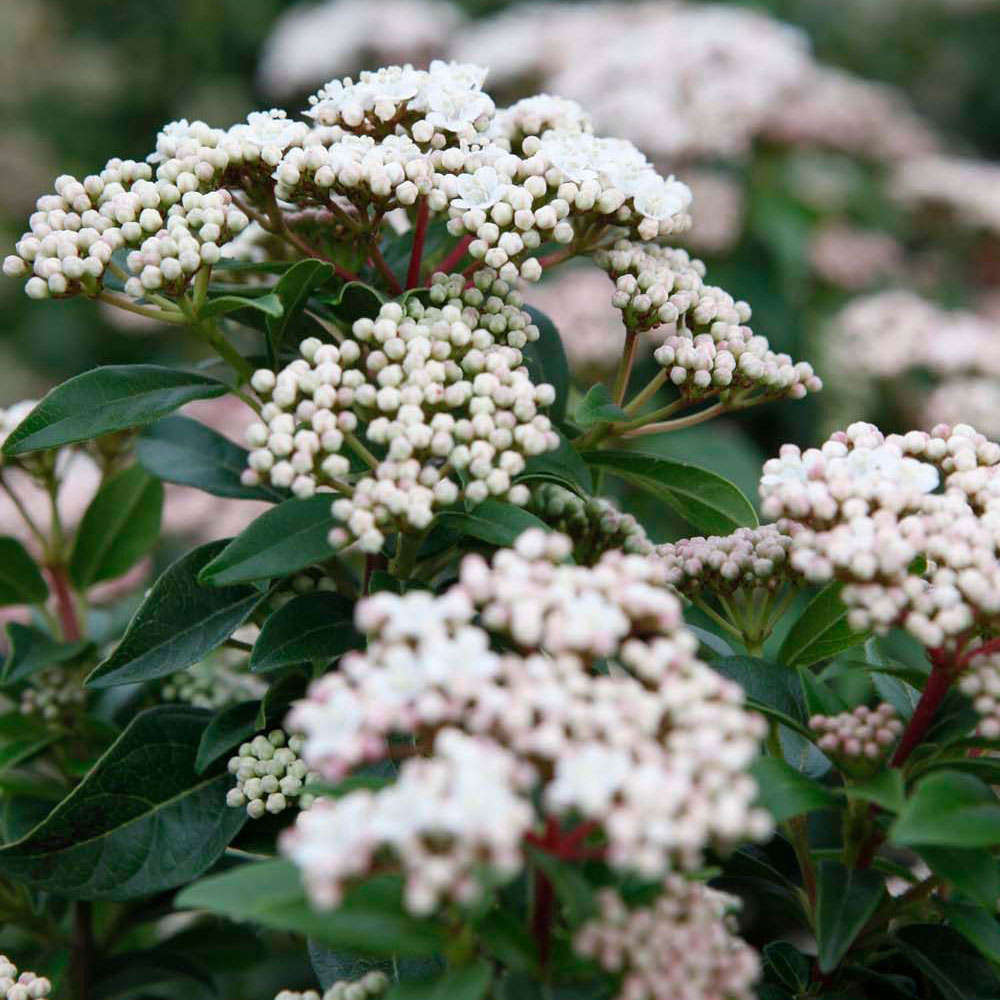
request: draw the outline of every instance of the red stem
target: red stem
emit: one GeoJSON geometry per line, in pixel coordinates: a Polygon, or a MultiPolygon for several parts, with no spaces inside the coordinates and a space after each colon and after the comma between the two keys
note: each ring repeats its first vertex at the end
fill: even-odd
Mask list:
{"type": "Polygon", "coordinates": [[[420,280],[420,274],[428,225],[429,219],[429,207],[426,198],[421,198],[418,211],[413,243],[406,282],[406,289],[418,287],[420,280]]]}
{"type": "Polygon", "coordinates": [[[555,252],[546,256],[537,258],[539,263],[543,269],[560,263],[570,258],[577,252],[575,248],[569,248],[555,252]]]}
{"type": "Polygon", "coordinates": [[[64,566],[59,565],[48,567],[50,577],[56,601],[56,607],[62,631],[63,640],[67,642],[79,641],[82,637],[82,633],[77,615],[74,596],[72,592],[64,566]]]}
{"type": "Polygon", "coordinates": [[[468,235],[459,240],[450,253],[434,268],[435,272],[450,273],[453,268],[458,265],[466,254],[467,250],[473,239],[472,235],[468,235]]]}
{"type": "Polygon", "coordinates": [[[1000,650],[1000,638],[994,638],[979,646],[969,650],[956,661],[956,669],[960,669],[968,665],[973,659],[982,655],[986,655],[1000,650]]]}
{"type": "Polygon", "coordinates": [[[947,694],[962,662],[953,664],[944,659],[937,651],[932,651],[932,670],[920,699],[890,762],[891,767],[901,767],[926,735],[943,700],[947,694]]]}
{"type": "MultiPolygon", "coordinates": [[[[550,955],[555,905],[554,889],[550,880],[537,868],[534,877],[534,906],[532,920],[532,931],[538,946],[540,964],[544,969],[548,964],[550,955]]],[[[538,846],[552,853],[557,853],[560,842],[560,828],[557,820],[551,817],[546,820],[545,834],[538,846]]]]}
{"type": "Polygon", "coordinates": [[[382,276],[385,280],[392,294],[397,295],[401,293],[403,289],[395,275],[384,258],[378,246],[373,242],[370,249],[371,255],[371,259],[382,276]]]}

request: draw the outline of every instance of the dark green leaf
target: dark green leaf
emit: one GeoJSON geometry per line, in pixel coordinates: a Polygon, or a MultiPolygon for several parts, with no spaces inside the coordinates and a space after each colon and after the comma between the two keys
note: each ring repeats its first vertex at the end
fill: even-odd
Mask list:
{"type": "Polygon", "coordinates": [[[337,319],[349,326],[356,320],[363,317],[373,318],[377,316],[386,299],[378,290],[362,282],[348,282],[334,296],[322,297],[321,301],[326,304],[337,319]]]}
{"type": "Polygon", "coordinates": [[[467,535],[499,547],[509,547],[528,528],[541,528],[548,531],[547,525],[533,514],[512,504],[489,498],[469,511],[445,511],[437,516],[437,523],[462,535],[467,535]]]}
{"type": "Polygon", "coordinates": [[[288,495],[267,485],[253,487],[244,485],[240,478],[242,471],[247,468],[247,451],[212,429],[188,417],[176,415],[161,419],[144,430],[137,440],[137,458],[144,468],[162,481],[193,487],[214,495],[230,498],[276,502],[288,495]]]}
{"type": "Polygon", "coordinates": [[[912,715],[920,696],[920,691],[909,683],[899,677],[880,671],[873,671],[870,676],[873,684],[881,699],[891,704],[903,719],[909,719],[912,715]]]}
{"type": "Polygon", "coordinates": [[[1000,805],[990,787],[972,775],[950,770],[934,771],[918,782],[909,800],[890,831],[892,841],[901,845],[916,847],[994,847],[1000,844],[1000,805]]]}
{"type": "Polygon", "coordinates": [[[202,773],[221,756],[254,736],[258,729],[256,722],[260,705],[259,701],[245,701],[220,709],[202,732],[196,756],[195,769],[198,774],[202,773]]]}
{"type": "Polygon", "coordinates": [[[10,537],[0,537],[0,606],[26,604],[42,604],[47,600],[49,592],[48,587],[35,562],[25,548],[17,539],[10,537]]]}
{"type": "Polygon", "coordinates": [[[767,660],[746,656],[730,656],[716,659],[712,663],[712,668],[724,676],[739,683],[746,694],[748,706],[801,733],[809,735],[804,725],[805,715],[795,672],[767,660]]]}
{"type": "Polygon", "coordinates": [[[932,981],[944,1000],[995,1000],[1000,994],[1000,976],[956,931],[941,925],[914,925],[903,927],[895,936],[897,946],[909,962],[932,981]]]}
{"type": "Polygon", "coordinates": [[[402,887],[399,880],[389,876],[373,879],[353,889],[335,910],[321,912],[312,909],[305,896],[299,871],[290,861],[275,860],[243,864],[223,874],[203,879],[182,891],[175,902],[179,909],[202,909],[225,915],[236,920],[255,922],[269,928],[301,934],[329,947],[368,955],[393,956],[419,956],[441,952],[446,940],[444,932],[429,920],[409,917],[402,904],[402,887]]]}
{"type": "Polygon", "coordinates": [[[268,344],[272,363],[276,362],[280,354],[284,339],[294,321],[304,309],[312,292],[329,280],[333,273],[333,267],[326,262],[310,258],[296,263],[285,272],[274,287],[274,292],[284,309],[278,316],[269,315],[267,319],[268,344]]]}
{"type": "Polygon", "coordinates": [[[990,961],[1000,964],[1000,925],[995,914],[996,904],[992,904],[990,912],[978,906],[944,900],[938,900],[937,906],[953,927],[957,930],[990,961]]]}
{"type": "Polygon", "coordinates": [[[557,424],[562,423],[565,417],[571,379],[568,363],[560,334],[549,317],[534,307],[527,305],[523,308],[531,315],[532,321],[540,331],[539,339],[524,346],[522,352],[532,380],[536,384],[543,382],[551,384],[556,392],[556,400],[549,409],[550,418],[557,424]]]}
{"type": "Polygon", "coordinates": [[[81,783],[37,827],[20,840],[0,849],[0,872],[20,882],[70,898],[125,900],[162,891],[195,879],[215,862],[246,818],[242,811],[225,806],[225,794],[232,781],[227,773],[199,777],[194,770],[196,751],[209,713],[185,706],[162,706],[142,713],[132,722],[81,783]]]}
{"type": "Polygon", "coordinates": [[[610,393],[605,385],[599,383],[592,386],[578,406],[574,415],[574,419],[577,425],[585,429],[600,423],[607,423],[627,420],[628,416],[623,409],[612,401],[610,393]]]}
{"type": "Polygon", "coordinates": [[[224,383],[199,375],[151,365],[122,365],[96,368],[75,377],[52,389],[10,435],[3,446],[3,454],[14,456],[88,440],[113,432],[147,424],[195,400],[219,397],[229,390],[224,383]]]}
{"type": "Polygon", "coordinates": [[[608,450],[589,452],[583,457],[590,466],[604,469],[661,499],[698,530],[711,535],[725,535],[740,527],[757,527],[758,521],[753,506],[737,488],[720,476],[695,466],[641,453],[608,450]]]}
{"type": "Polygon", "coordinates": [[[196,984],[209,993],[216,993],[211,976],[187,957],[164,948],[156,948],[148,950],[127,952],[116,956],[99,967],[92,988],[94,1000],[139,1000],[150,995],[149,987],[170,983],[185,983],[189,991],[191,984],[196,984]]]}
{"type": "Polygon", "coordinates": [[[220,540],[199,547],[178,560],[155,582],[138,609],[115,651],[91,673],[86,682],[89,687],[107,687],[166,676],[196,663],[226,640],[247,618],[263,597],[254,587],[242,586],[216,588],[203,586],[198,581],[199,572],[227,545],[228,540],[220,540]]]}
{"type": "Polygon", "coordinates": [[[223,295],[210,299],[201,310],[201,317],[206,318],[219,317],[243,309],[250,309],[261,312],[270,319],[276,319],[282,317],[283,309],[281,300],[275,293],[270,293],[260,296],[248,297],[232,295],[223,295]]]}
{"type": "Polygon", "coordinates": [[[212,586],[221,586],[286,576],[312,564],[321,562],[331,557],[335,551],[329,541],[329,533],[336,524],[331,512],[332,498],[330,494],[318,494],[309,498],[292,498],[267,511],[255,520],[204,567],[200,579],[212,586]]]}
{"type": "Polygon", "coordinates": [[[862,929],[875,912],[884,894],[883,875],[872,869],[849,869],[834,861],[822,861],[817,869],[816,934],[818,941],[818,961],[821,972],[828,973],[836,968],[862,929]]]}
{"type": "Polygon", "coordinates": [[[91,643],[84,641],[67,643],[57,642],[45,633],[33,627],[10,622],[6,629],[10,652],[3,665],[3,671],[0,683],[7,684],[18,682],[45,668],[73,660],[91,647],[91,643]]]}
{"type": "Polygon", "coordinates": [[[829,658],[846,649],[863,642],[868,638],[868,633],[856,632],[849,627],[846,620],[846,608],[840,598],[841,582],[834,581],[822,589],[810,602],[788,632],[779,653],[779,659],[789,666],[807,666],[820,660],[829,658]]]}
{"type": "Polygon", "coordinates": [[[869,779],[847,785],[844,790],[848,798],[872,802],[893,813],[897,813],[903,808],[905,801],[905,785],[902,772],[894,768],[887,768],[869,779]]]}
{"type": "Polygon", "coordinates": [[[577,451],[564,436],[560,436],[560,445],[556,450],[532,457],[527,460],[525,470],[516,478],[518,482],[534,480],[552,481],[560,484],[582,496],[590,496],[594,487],[589,469],[577,451]]]}
{"type": "Polygon", "coordinates": [[[766,964],[777,978],[785,985],[797,992],[801,992],[809,986],[811,979],[811,960],[788,941],[773,941],[763,949],[766,964]]]}
{"type": "Polygon", "coordinates": [[[115,474],[105,481],[89,505],[78,528],[69,567],[70,576],[77,588],[83,591],[95,583],[121,576],[152,549],[158,540],[164,495],[162,484],[139,465],[133,465],[115,474]]]}
{"type": "Polygon", "coordinates": [[[757,782],[760,804],[772,814],[777,823],[791,817],[819,809],[831,808],[836,803],[833,795],[824,787],[806,777],[786,762],[776,757],[761,757],[751,767],[751,773],[757,782]]]}
{"type": "Polygon", "coordinates": [[[848,706],[831,687],[805,667],[801,667],[797,671],[801,684],[806,707],[809,716],[820,714],[825,715],[836,715],[848,710],[848,706]]]}
{"type": "Polygon", "coordinates": [[[389,991],[385,1000],[482,1000],[489,990],[493,975],[491,966],[487,962],[480,961],[472,965],[448,970],[443,975],[428,980],[399,983],[389,991]]]}
{"type": "Polygon", "coordinates": [[[361,648],[363,641],[353,626],[353,603],[337,593],[318,591],[297,596],[269,616],[262,628],[250,658],[250,669],[254,672],[265,672],[300,663],[318,661],[327,663],[348,650],[361,648]]]}
{"type": "Polygon", "coordinates": [[[921,847],[917,851],[935,874],[945,879],[963,893],[989,908],[993,908],[1000,897],[1000,862],[985,851],[967,848],[921,847]]]}

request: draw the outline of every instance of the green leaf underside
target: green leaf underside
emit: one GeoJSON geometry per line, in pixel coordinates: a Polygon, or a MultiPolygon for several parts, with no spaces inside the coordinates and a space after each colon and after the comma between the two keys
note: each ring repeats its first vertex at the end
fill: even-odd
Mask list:
{"type": "Polygon", "coordinates": [[[758,792],[761,805],[769,811],[777,822],[811,811],[829,808],[837,803],[834,796],[823,786],[807,778],[786,762],[774,757],[761,757],[752,766],[750,770],[758,785],[758,792]]]}
{"type": "Polygon", "coordinates": [[[353,627],[353,604],[339,594],[321,591],[297,596],[276,611],[265,621],[250,658],[250,669],[255,672],[265,672],[300,663],[319,661],[327,662],[349,650],[362,647],[362,638],[353,627]]]}
{"type": "Polygon", "coordinates": [[[390,876],[377,877],[355,888],[335,910],[315,911],[305,897],[300,874],[292,863],[284,860],[246,863],[224,874],[206,878],[183,890],[176,900],[178,908],[203,909],[242,921],[252,921],[268,928],[299,933],[329,947],[378,956],[415,956],[441,951],[446,941],[444,932],[429,920],[410,917],[402,906],[400,881],[390,876]]]}
{"type": "Polygon", "coordinates": [[[4,662],[1,683],[8,684],[23,680],[42,669],[72,660],[89,648],[91,644],[85,641],[66,643],[56,642],[50,636],[38,629],[17,623],[9,623],[6,629],[10,649],[9,654],[4,662]]]}
{"type": "Polygon", "coordinates": [[[952,770],[936,771],[919,781],[909,800],[890,831],[890,838],[897,844],[914,847],[990,848],[1000,843],[1000,803],[988,785],[972,775],[952,770]]]}
{"type": "Polygon", "coordinates": [[[230,498],[276,502],[287,496],[279,490],[265,485],[253,487],[242,484],[240,477],[247,464],[247,451],[214,430],[189,417],[176,415],[161,419],[145,429],[137,440],[137,456],[140,463],[148,472],[162,481],[196,488],[213,495],[230,498]]]}
{"type": "Polygon", "coordinates": [[[17,539],[10,537],[0,537],[0,606],[24,604],[42,604],[47,600],[49,592],[48,587],[35,562],[25,548],[17,539]]]}
{"type": "Polygon", "coordinates": [[[198,778],[194,771],[195,754],[209,713],[185,706],[160,706],[139,715],[91,770],[82,783],[35,828],[20,840],[0,849],[0,872],[36,888],[77,899],[130,899],[175,887],[198,877],[218,858],[245,820],[244,812],[226,807],[224,797],[232,779],[225,773],[198,778]]]}
{"type": "Polygon", "coordinates": [[[95,583],[123,575],[154,547],[159,536],[164,494],[162,484],[139,465],[133,465],[117,473],[105,481],[87,508],[77,532],[69,568],[70,576],[77,588],[83,590],[95,583]]]}
{"type": "Polygon", "coordinates": [[[726,535],[740,527],[756,527],[759,523],[753,507],[744,495],[726,479],[699,467],[642,453],[609,450],[589,452],[583,456],[589,466],[605,469],[612,474],[662,499],[677,513],[697,529],[710,535],[726,535]]]}
{"type": "Polygon", "coordinates": [[[328,492],[308,498],[292,498],[265,512],[225,546],[201,571],[201,580],[214,587],[285,576],[331,557],[335,551],[329,541],[329,532],[337,523],[330,512],[334,496],[328,492]]]}
{"type": "Polygon", "coordinates": [[[88,440],[113,432],[144,425],[170,413],[190,402],[224,395],[229,389],[224,383],[200,375],[152,365],[122,365],[96,368],[70,379],[50,391],[8,437],[3,448],[3,454],[14,456],[88,440]]]}
{"type": "Polygon", "coordinates": [[[824,861],[819,864],[817,871],[816,933],[818,941],[818,962],[822,973],[830,972],[839,964],[858,934],[875,912],[884,894],[883,875],[872,869],[849,869],[836,862],[824,861]]]}
{"type": "Polygon", "coordinates": [[[155,583],[136,612],[117,649],[87,677],[87,687],[105,687],[147,680],[168,675],[193,665],[224,642],[247,618],[263,597],[257,589],[247,586],[216,588],[199,585],[198,574],[227,544],[227,539],[197,547],[172,565],[155,583]]]}
{"type": "Polygon", "coordinates": [[[549,527],[535,515],[514,505],[489,498],[468,511],[445,511],[437,516],[438,524],[461,534],[467,535],[499,547],[509,547],[528,528],[540,528],[547,531],[549,527]]]}
{"type": "Polygon", "coordinates": [[[842,583],[834,581],[822,589],[810,602],[788,632],[779,653],[779,659],[789,666],[807,666],[820,660],[829,658],[846,649],[863,642],[868,638],[868,633],[854,632],[846,622],[847,610],[840,598],[842,583]]]}
{"type": "Polygon", "coordinates": [[[623,409],[612,401],[610,393],[606,386],[600,382],[592,386],[578,406],[574,415],[575,421],[581,428],[589,428],[599,423],[627,420],[628,416],[623,409]]]}

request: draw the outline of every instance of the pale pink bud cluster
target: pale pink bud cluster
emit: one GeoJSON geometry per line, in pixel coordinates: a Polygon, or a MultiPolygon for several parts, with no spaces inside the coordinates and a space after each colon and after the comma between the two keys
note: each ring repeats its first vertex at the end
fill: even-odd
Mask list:
{"type": "Polygon", "coordinates": [[[953,218],[971,228],[986,230],[1000,235],[1000,165],[984,161],[939,155],[929,155],[905,160],[900,166],[894,179],[896,196],[905,204],[913,208],[931,211],[945,211],[953,218]]]}
{"type": "Polygon", "coordinates": [[[968,668],[958,682],[959,689],[972,700],[973,706],[980,718],[976,734],[986,739],[995,740],[1000,738],[1000,656],[995,653],[972,658],[968,668]]]}
{"type": "Polygon", "coordinates": [[[468,858],[483,850],[504,876],[520,868],[520,841],[545,818],[575,817],[596,822],[605,833],[609,863],[655,878],[674,865],[696,867],[709,843],[720,847],[768,835],[770,820],[755,804],[755,784],[745,771],[765,730],[762,720],[744,710],[742,690],[695,659],[697,640],[683,625],[679,600],[666,588],[662,565],[647,557],[608,551],[592,568],[562,562],[572,549],[568,537],[539,530],[525,531],[513,549],[498,551],[491,565],[476,555],[463,560],[458,584],[439,597],[415,590],[401,597],[384,591],[358,604],[355,624],[369,636],[368,650],[343,656],[338,670],[313,683],[307,698],[294,705],[287,725],[305,735],[304,758],[326,778],[335,781],[360,764],[391,755],[390,735],[410,734],[411,745],[433,756],[404,763],[398,784],[377,793],[365,792],[318,804],[301,816],[285,847],[301,867],[313,898],[334,905],[348,882],[365,874],[372,856],[384,845],[403,855],[412,905],[424,911],[446,897],[467,899],[476,885],[468,858]],[[455,776],[467,763],[477,777],[460,804],[451,797],[455,776]],[[495,652],[492,640],[501,637],[513,652],[495,652]],[[425,853],[430,842],[439,846],[433,862],[425,853]],[[448,816],[455,825],[435,834],[448,816]],[[380,819],[391,807],[394,823],[380,819]],[[435,800],[429,814],[420,802],[435,800]]]}
{"type": "Polygon", "coordinates": [[[846,711],[833,716],[817,715],[810,718],[809,726],[819,737],[817,745],[828,754],[855,759],[863,758],[872,762],[882,759],[899,739],[904,727],[893,706],[883,701],[873,709],[863,705],[859,706],[852,711],[846,711]]]}
{"type": "Polygon", "coordinates": [[[227,806],[245,809],[252,820],[260,818],[266,813],[277,814],[295,804],[306,809],[312,804],[313,796],[307,792],[307,786],[316,782],[320,775],[310,771],[299,755],[303,744],[303,737],[293,734],[289,737],[283,730],[277,729],[265,735],[261,734],[239,747],[238,753],[228,760],[228,770],[236,779],[237,785],[227,793],[227,806]]]}
{"type": "Polygon", "coordinates": [[[615,889],[602,889],[598,894],[599,915],[583,926],[574,939],[575,951],[598,962],[607,971],[622,975],[619,1000],[754,1000],[754,985],[761,972],[757,953],[735,934],[734,915],[740,904],[738,898],[677,875],[668,875],[654,905],[631,910],[615,889]]]}
{"type": "Polygon", "coordinates": [[[815,275],[829,284],[850,291],[866,289],[898,274],[902,265],[902,247],[894,238],[884,233],[867,230],[841,223],[829,223],[818,228],[810,238],[808,250],[810,264],[815,275]]]}
{"type": "Polygon", "coordinates": [[[0,955],[0,999],[5,1000],[48,1000],[52,989],[52,983],[46,978],[37,976],[31,972],[18,973],[17,967],[6,956],[0,955]]]}
{"type": "Polygon", "coordinates": [[[302,992],[282,989],[273,1000],[375,1000],[385,994],[391,985],[389,977],[381,971],[372,971],[357,980],[338,980],[321,994],[313,989],[302,992]]]}
{"type": "Polygon", "coordinates": [[[297,496],[312,496],[318,488],[350,493],[333,503],[334,516],[344,525],[331,536],[337,545],[356,540],[365,551],[379,551],[388,531],[426,529],[435,511],[462,498],[474,504],[493,496],[524,505],[530,492],[516,481],[530,457],[557,448],[559,439],[548,417],[539,411],[555,400],[552,385],[531,383],[520,349],[540,336],[517,292],[490,271],[481,271],[468,289],[461,275],[436,277],[427,307],[415,297],[383,305],[376,316],[356,320],[352,337],[333,345],[311,338],[301,343],[301,357],[276,374],[267,369],[256,371],[251,384],[265,402],[260,419],[248,428],[247,439],[252,448],[243,482],[256,483],[266,477],[272,485],[291,488],[297,496]],[[344,484],[351,472],[351,450],[358,452],[356,432],[386,453],[373,470],[345,491],[344,484]]]}

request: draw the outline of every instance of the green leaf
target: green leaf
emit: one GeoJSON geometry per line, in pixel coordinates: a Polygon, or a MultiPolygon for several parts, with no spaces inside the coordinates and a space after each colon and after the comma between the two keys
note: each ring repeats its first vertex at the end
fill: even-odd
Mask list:
{"type": "Polygon", "coordinates": [[[248,297],[232,295],[223,295],[210,299],[204,306],[199,315],[203,318],[209,318],[222,316],[241,309],[250,309],[261,312],[270,319],[279,319],[283,313],[282,300],[274,292],[260,296],[248,297]]]}
{"type": "Polygon", "coordinates": [[[596,910],[594,888],[578,867],[563,861],[544,851],[529,845],[526,852],[534,866],[540,870],[551,883],[557,897],[563,905],[568,920],[573,927],[581,926],[596,910]]]}
{"type": "Polygon", "coordinates": [[[398,878],[387,876],[371,879],[352,890],[335,910],[321,912],[312,909],[305,896],[299,872],[291,862],[283,859],[243,864],[223,874],[202,879],[181,892],[176,901],[178,909],[201,909],[227,916],[234,920],[254,922],[268,928],[301,934],[331,948],[378,956],[420,956],[442,951],[447,939],[443,931],[430,920],[410,917],[402,905],[402,885],[398,878]]]}
{"type": "Polygon", "coordinates": [[[960,933],[990,961],[1000,964],[1000,925],[995,915],[996,905],[994,901],[990,912],[978,906],[938,899],[937,906],[953,927],[960,933]]]}
{"type": "Polygon", "coordinates": [[[363,317],[375,318],[387,300],[378,290],[362,282],[348,282],[335,295],[321,298],[322,302],[328,306],[336,318],[349,326],[356,320],[363,317]]]}
{"type": "Polygon", "coordinates": [[[890,838],[896,844],[915,847],[929,846],[979,848],[995,847],[1000,841],[1000,804],[991,788],[974,776],[953,770],[934,771],[918,782],[909,800],[890,831],[890,838]]]}
{"type": "Polygon", "coordinates": [[[994,908],[1000,896],[1000,862],[987,852],[978,849],[931,847],[923,846],[917,849],[919,854],[935,874],[945,879],[960,891],[988,908],[994,908]]]}
{"type": "Polygon", "coordinates": [[[959,933],[946,926],[913,924],[900,929],[895,936],[895,943],[905,958],[932,982],[944,1000],[995,1000],[1000,994],[1000,975],[970,947],[959,933]]]}
{"type": "Polygon", "coordinates": [[[256,725],[260,703],[254,700],[249,700],[225,707],[216,713],[201,734],[195,761],[195,771],[200,775],[222,755],[245,742],[255,735],[258,729],[256,725]]]}
{"type": "Polygon", "coordinates": [[[195,879],[215,862],[245,820],[243,811],[226,807],[224,798],[232,779],[225,773],[199,777],[194,770],[196,751],[209,713],[186,706],[160,706],[139,714],[77,787],[39,825],[20,840],[0,849],[0,872],[29,886],[69,898],[126,900],[159,892],[195,879]]]}
{"type": "Polygon", "coordinates": [[[153,585],[135,614],[117,648],[86,678],[87,687],[101,688],[147,680],[172,674],[196,663],[219,646],[243,623],[263,597],[257,589],[247,586],[215,588],[203,586],[198,581],[199,572],[227,545],[228,540],[220,540],[196,548],[169,567],[153,585]]]}
{"type": "Polygon", "coordinates": [[[612,401],[610,393],[605,385],[599,383],[592,386],[578,406],[574,415],[574,419],[577,425],[585,429],[600,423],[606,423],[627,420],[628,416],[622,407],[612,401]]]}
{"type": "Polygon", "coordinates": [[[230,498],[275,502],[284,499],[288,494],[266,485],[253,487],[245,486],[240,479],[242,471],[247,468],[247,451],[212,429],[189,417],[177,415],[162,419],[143,430],[137,441],[137,457],[142,466],[161,481],[193,487],[213,495],[230,498]]]}
{"type": "Polygon", "coordinates": [[[893,706],[902,718],[907,720],[911,717],[920,697],[920,690],[898,677],[882,671],[873,671],[870,676],[873,684],[880,698],[893,706]]]}
{"type": "Polygon", "coordinates": [[[872,802],[895,814],[901,811],[905,802],[905,784],[901,770],[889,768],[866,780],[846,785],[844,791],[848,798],[872,802]]]}
{"type": "Polygon", "coordinates": [[[561,424],[565,417],[571,379],[569,367],[561,337],[553,322],[547,315],[530,305],[525,305],[523,309],[530,314],[540,333],[539,340],[527,344],[521,350],[532,381],[536,384],[543,382],[553,385],[557,397],[549,410],[549,414],[554,423],[561,424]]]}
{"type": "Polygon", "coordinates": [[[65,643],[57,642],[45,633],[33,627],[11,622],[6,628],[10,653],[4,662],[0,684],[11,684],[25,679],[45,668],[73,660],[90,648],[92,644],[86,641],[65,643]]]}
{"type": "Polygon", "coordinates": [[[266,620],[256,641],[250,659],[250,669],[254,672],[265,672],[300,663],[318,661],[327,663],[348,650],[361,648],[364,642],[353,626],[353,603],[337,593],[318,591],[297,596],[276,611],[266,620]]]}
{"type": "Polygon", "coordinates": [[[441,976],[428,980],[399,983],[387,993],[386,1000],[482,1000],[486,995],[492,981],[493,974],[491,966],[486,961],[478,961],[473,965],[450,969],[441,976]]]}
{"type": "Polygon", "coordinates": [[[283,307],[283,311],[276,316],[268,315],[267,322],[268,346],[272,364],[276,362],[281,350],[284,339],[294,321],[304,309],[312,292],[329,280],[333,273],[333,267],[326,262],[310,258],[296,263],[284,273],[275,286],[274,293],[283,307]]]}
{"type": "Polygon", "coordinates": [[[770,967],[776,977],[785,985],[798,992],[806,990],[811,982],[811,960],[788,941],[774,941],[764,947],[763,952],[766,965],[770,967]]]}
{"type": "Polygon", "coordinates": [[[438,524],[460,534],[469,536],[499,547],[509,547],[528,528],[541,528],[548,531],[548,526],[535,515],[515,505],[489,498],[469,511],[445,511],[436,516],[438,524]]]}
{"type": "Polygon", "coordinates": [[[724,478],[699,467],[642,453],[609,450],[589,452],[583,457],[589,466],[603,469],[661,499],[698,530],[710,535],[726,535],[740,527],[755,527],[759,524],[753,506],[739,490],[724,478]]]}
{"type": "Polygon", "coordinates": [[[88,440],[113,432],[147,424],[195,400],[213,398],[223,395],[229,390],[224,383],[199,375],[151,365],[122,365],[96,368],[70,379],[50,391],[8,437],[3,447],[3,455],[14,456],[88,440]]]}
{"type": "Polygon", "coordinates": [[[810,602],[801,615],[791,627],[779,651],[779,659],[789,666],[807,666],[820,660],[829,658],[850,647],[865,642],[869,633],[857,632],[851,629],[846,620],[847,610],[840,598],[842,584],[836,580],[823,588],[810,602]]]}
{"type": "Polygon", "coordinates": [[[767,660],[746,656],[729,656],[715,659],[710,666],[721,674],[741,685],[746,695],[748,706],[802,734],[808,736],[802,702],[795,674],[786,668],[767,660]]]}
{"type": "Polygon", "coordinates": [[[151,995],[149,991],[150,986],[172,983],[196,984],[204,988],[198,994],[215,992],[211,976],[185,956],[162,947],[138,951],[132,951],[117,955],[102,964],[97,971],[92,989],[94,1000],[140,1000],[151,995]]]}
{"type": "Polygon", "coordinates": [[[139,465],[133,465],[117,473],[106,480],[91,501],[78,528],[69,567],[70,576],[77,589],[83,590],[100,581],[114,579],[124,574],[154,547],[159,536],[164,493],[162,484],[139,465]]]}
{"type": "Polygon", "coordinates": [[[783,760],[776,757],[761,757],[750,767],[750,772],[757,782],[760,804],[770,812],[777,823],[792,817],[815,810],[831,808],[837,804],[834,796],[823,786],[809,779],[783,760]]]}
{"type": "Polygon", "coordinates": [[[818,714],[825,715],[836,715],[848,710],[848,706],[831,687],[805,667],[801,667],[797,671],[804,697],[807,710],[810,716],[818,714]]]}
{"type": "Polygon", "coordinates": [[[834,861],[822,861],[817,868],[816,934],[818,945],[818,961],[821,972],[828,973],[835,969],[847,952],[859,933],[877,909],[884,894],[883,875],[872,869],[849,869],[834,861]]]}
{"type": "Polygon", "coordinates": [[[584,497],[591,495],[593,487],[590,471],[578,452],[564,436],[560,435],[560,444],[556,450],[531,457],[527,460],[524,471],[515,478],[517,482],[539,480],[556,482],[584,497]]]}
{"type": "Polygon", "coordinates": [[[46,582],[32,557],[18,540],[12,537],[0,537],[0,606],[27,604],[42,604],[48,599],[49,591],[46,582]]]}
{"type": "Polygon", "coordinates": [[[329,541],[329,532],[336,524],[331,512],[332,495],[324,493],[307,498],[289,499],[262,514],[237,536],[212,560],[206,564],[201,574],[202,581],[215,587],[286,576],[310,565],[330,558],[335,552],[329,541]]]}

